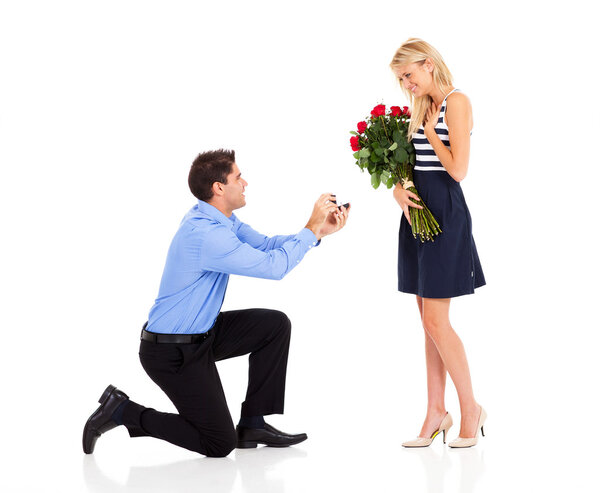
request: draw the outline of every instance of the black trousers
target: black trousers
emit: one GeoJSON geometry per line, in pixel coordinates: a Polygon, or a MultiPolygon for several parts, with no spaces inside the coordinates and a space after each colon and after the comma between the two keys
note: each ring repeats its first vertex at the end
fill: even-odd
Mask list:
{"type": "Polygon", "coordinates": [[[250,309],[220,313],[208,337],[198,344],[176,344],[141,341],[139,356],[143,367],[152,380],[163,390],[176,407],[178,414],[160,412],[131,401],[124,407],[123,422],[131,436],[152,436],[207,456],[220,457],[228,455],[236,446],[236,434],[215,362],[250,353],[248,389],[240,414],[245,417],[284,413],[285,380],[291,329],[290,321],[283,312],[263,309],[250,309]]]}

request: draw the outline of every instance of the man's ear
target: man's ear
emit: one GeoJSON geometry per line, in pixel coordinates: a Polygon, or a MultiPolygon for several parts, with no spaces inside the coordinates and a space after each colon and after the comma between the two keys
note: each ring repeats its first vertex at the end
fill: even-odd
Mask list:
{"type": "Polygon", "coordinates": [[[212,187],[213,194],[216,196],[222,196],[224,192],[222,184],[219,182],[213,182],[212,187]]]}

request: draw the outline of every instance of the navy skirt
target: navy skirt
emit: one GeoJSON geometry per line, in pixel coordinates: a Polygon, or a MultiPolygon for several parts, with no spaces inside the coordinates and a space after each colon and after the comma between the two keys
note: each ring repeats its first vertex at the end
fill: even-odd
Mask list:
{"type": "Polygon", "coordinates": [[[433,242],[427,241],[423,243],[412,235],[411,228],[403,213],[401,220],[399,235],[398,270],[398,289],[403,292],[410,293],[426,298],[449,298],[474,293],[474,289],[486,284],[472,234],[471,217],[460,185],[445,171],[423,171],[415,170],[413,180],[421,197],[439,223],[442,231],[433,242]]]}

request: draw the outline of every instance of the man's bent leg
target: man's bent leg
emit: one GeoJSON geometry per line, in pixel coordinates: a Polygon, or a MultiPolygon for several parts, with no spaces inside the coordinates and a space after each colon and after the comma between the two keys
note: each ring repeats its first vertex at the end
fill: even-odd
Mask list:
{"type": "Polygon", "coordinates": [[[248,387],[245,401],[242,405],[241,417],[259,416],[271,414],[282,414],[284,410],[285,386],[287,363],[291,332],[291,324],[287,316],[279,311],[263,309],[242,310],[223,312],[218,317],[214,327],[215,335],[213,346],[214,357],[217,361],[250,353],[248,387]]]}
{"type": "Polygon", "coordinates": [[[215,341],[213,346],[215,358],[219,360],[250,353],[249,364],[249,378],[246,399],[242,406],[241,419],[237,429],[238,448],[253,448],[260,444],[275,447],[285,447],[299,443],[307,439],[307,435],[303,433],[294,435],[282,432],[262,420],[262,416],[268,414],[283,413],[284,405],[285,381],[291,330],[291,325],[286,315],[277,311],[261,309],[252,309],[239,311],[221,312],[215,325],[215,341]],[[256,425],[259,420],[262,424],[256,425]]]}
{"type": "Polygon", "coordinates": [[[123,412],[123,423],[128,429],[131,436],[152,436],[210,457],[222,457],[228,455],[236,446],[236,436],[212,352],[213,334],[199,344],[163,344],[141,341],[140,358],[143,367],[154,382],[166,393],[180,414],[158,412],[129,401],[123,412]]]}

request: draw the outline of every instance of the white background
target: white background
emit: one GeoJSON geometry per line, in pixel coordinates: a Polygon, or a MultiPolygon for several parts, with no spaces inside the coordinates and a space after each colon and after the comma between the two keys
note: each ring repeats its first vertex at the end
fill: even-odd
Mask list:
{"type": "MultiPolygon", "coordinates": [[[[2,400],[1,416],[3,456],[2,491],[360,491],[496,491],[591,490],[595,488],[598,362],[596,193],[598,177],[598,26],[588,2],[370,2],[12,1],[2,1],[0,9],[0,148],[2,400]],[[307,431],[310,440],[291,449],[235,451],[227,459],[208,459],[151,438],[130,440],[122,427],[101,438],[91,458],[81,453],[81,430],[106,384],[115,384],[137,402],[169,412],[174,407],[144,373],[137,356],[139,331],[156,296],[167,248],[182,216],[195,202],[187,187],[188,168],[199,151],[232,147],[248,184],[247,205],[237,216],[265,234],[291,234],[303,227],[319,194],[328,191],[353,202],[347,229],[327,239],[281,282],[233,277],[223,309],[262,307],[284,310],[293,322],[285,414],[269,421],[289,432],[307,431]],[[399,443],[418,434],[426,409],[423,337],[414,297],[396,291],[397,234],[400,212],[389,191],[371,189],[369,178],[354,165],[348,134],[376,103],[407,105],[388,65],[398,45],[415,35],[438,47],[455,77],[455,84],[471,98],[475,119],[469,175],[462,184],[473,218],[474,234],[488,286],[452,302],[451,319],[467,350],[477,400],[488,409],[487,436],[473,449],[453,452],[438,440],[429,449],[405,451],[399,443]]],[[[234,421],[245,392],[247,360],[242,357],[219,365],[234,421]]],[[[458,425],[460,416],[455,392],[449,378],[446,404],[458,425]]]]}

